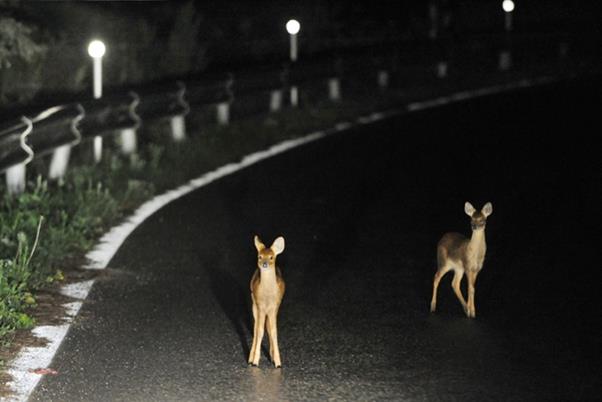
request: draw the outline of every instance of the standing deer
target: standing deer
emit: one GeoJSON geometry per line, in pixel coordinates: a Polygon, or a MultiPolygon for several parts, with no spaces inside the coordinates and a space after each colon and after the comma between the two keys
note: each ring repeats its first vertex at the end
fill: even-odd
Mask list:
{"type": "Polygon", "coordinates": [[[472,235],[470,239],[458,233],[445,233],[437,245],[437,258],[438,268],[433,280],[433,291],[431,303],[431,312],[436,311],[437,291],[440,280],[449,270],[454,270],[454,276],[452,282],[452,287],[466,314],[470,318],[476,318],[475,297],[475,284],[477,276],[482,268],[486,252],[485,229],[487,217],[492,214],[492,204],[489,202],[485,204],[481,211],[477,211],[470,203],[465,202],[465,212],[471,219],[472,235]],[[460,284],[464,274],[468,277],[468,302],[465,301],[460,288],[460,284]]]}
{"type": "Polygon", "coordinates": [[[277,315],[285,290],[285,284],[280,270],[276,265],[276,257],[285,249],[285,242],[283,237],[278,237],[268,249],[256,235],[254,241],[258,254],[257,268],[252,277],[250,284],[254,322],[254,332],[253,341],[249,356],[248,363],[255,366],[259,364],[261,345],[265,328],[267,328],[270,346],[270,356],[276,368],[281,367],[281,362],[277,334],[277,315]]]}

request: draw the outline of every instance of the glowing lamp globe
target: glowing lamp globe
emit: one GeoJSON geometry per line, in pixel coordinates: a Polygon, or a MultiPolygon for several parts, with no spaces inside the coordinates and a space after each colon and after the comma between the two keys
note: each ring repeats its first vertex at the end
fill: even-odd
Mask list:
{"type": "Polygon", "coordinates": [[[88,51],[89,55],[93,58],[101,58],[105,54],[106,48],[103,42],[99,40],[94,40],[89,44],[88,49],[88,51]]]}
{"type": "Polygon", "coordinates": [[[291,19],[286,24],[286,29],[289,34],[293,35],[297,34],[300,30],[300,24],[297,20],[291,19]]]}
{"type": "Polygon", "coordinates": [[[514,10],[515,6],[514,2],[511,0],[504,0],[502,4],[502,7],[505,12],[511,12],[514,10]]]}

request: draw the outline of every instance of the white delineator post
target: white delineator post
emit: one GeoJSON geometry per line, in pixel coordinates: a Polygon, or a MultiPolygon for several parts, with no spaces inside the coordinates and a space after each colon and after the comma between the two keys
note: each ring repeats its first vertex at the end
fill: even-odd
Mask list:
{"type": "MultiPolygon", "coordinates": [[[[295,63],[298,58],[298,47],[297,36],[300,30],[300,24],[297,20],[291,19],[286,24],[286,29],[289,34],[290,40],[290,44],[289,48],[290,52],[290,58],[291,62],[295,63]]],[[[298,88],[294,85],[290,87],[290,102],[293,107],[298,106],[298,88]]]]}
{"type": "MultiPolygon", "coordinates": [[[[102,58],[105,54],[106,48],[103,42],[99,40],[92,40],[88,47],[88,52],[93,60],[93,95],[96,100],[102,97],[102,58]]],[[[100,162],[102,155],[102,137],[97,135],[94,139],[94,159],[96,163],[100,162]]]]}

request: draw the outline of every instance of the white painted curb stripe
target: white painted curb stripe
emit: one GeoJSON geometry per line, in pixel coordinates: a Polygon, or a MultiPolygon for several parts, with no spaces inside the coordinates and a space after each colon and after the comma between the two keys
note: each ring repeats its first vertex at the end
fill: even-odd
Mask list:
{"type": "MultiPolygon", "coordinates": [[[[409,103],[406,110],[398,109],[375,113],[357,118],[355,123],[347,122],[337,123],[334,128],[322,131],[318,131],[300,138],[288,140],[272,146],[268,149],[247,155],[238,162],[228,164],[202,175],[175,189],[158,196],[143,204],[125,221],[102,236],[97,245],[86,256],[89,262],[84,268],[93,269],[104,269],[128,236],[143,222],[150,216],[167,204],[195,190],[259,162],[297,147],[356,126],[376,122],[401,113],[427,109],[464,100],[507,91],[518,88],[529,87],[554,81],[552,77],[544,77],[532,80],[523,80],[518,82],[488,87],[470,91],[465,91],[425,101],[409,103]]],[[[19,402],[26,401],[42,376],[28,371],[48,367],[87,295],[94,284],[93,280],[78,283],[64,286],[61,293],[82,301],[65,304],[67,310],[66,325],[36,327],[32,332],[38,337],[48,339],[48,344],[44,347],[28,347],[23,349],[9,366],[8,372],[14,379],[8,384],[14,395],[9,398],[1,398],[2,402],[19,402]]]]}

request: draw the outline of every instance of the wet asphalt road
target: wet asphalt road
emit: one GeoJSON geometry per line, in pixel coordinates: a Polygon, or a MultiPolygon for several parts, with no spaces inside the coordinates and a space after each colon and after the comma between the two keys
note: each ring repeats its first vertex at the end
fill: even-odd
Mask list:
{"type": "Polygon", "coordinates": [[[594,279],[600,270],[599,201],[600,170],[599,148],[590,141],[600,130],[601,82],[592,80],[476,100],[405,116],[339,134],[268,160],[195,192],[165,207],[136,230],[110,263],[110,270],[98,281],[52,365],[60,375],[43,378],[32,397],[32,401],[369,400],[581,400],[599,397],[600,328],[599,285],[594,279]],[[437,240],[446,231],[471,232],[462,206],[467,199],[479,208],[488,200],[494,204],[487,228],[488,254],[476,288],[477,319],[466,319],[450,287],[451,274],[440,283],[438,313],[428,313],[437,240]],[[279,316],[279,335],[283,369],[273,369],[263,353],[259,369],[246,366],[251,337],[249,284],[256,257],[252,239],[256,232],[268,243],[281,233],[286,239],[286,249],[279,260],[288,287],[279,316]]]}

